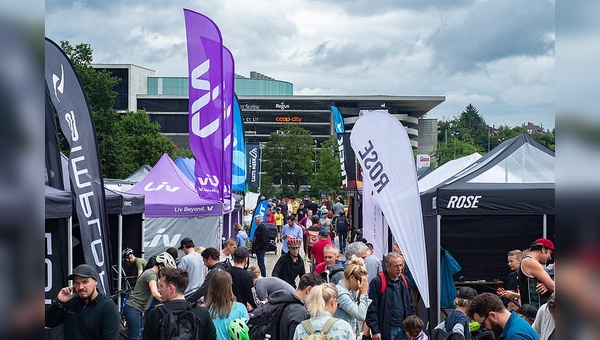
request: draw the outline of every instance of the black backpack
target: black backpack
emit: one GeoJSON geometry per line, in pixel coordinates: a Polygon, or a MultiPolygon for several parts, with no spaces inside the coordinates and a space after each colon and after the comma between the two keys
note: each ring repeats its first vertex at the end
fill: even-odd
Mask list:
{"type": "Polygon", "coordinates": [[[268,333],[271,337],[271,340],[279,340],[280,329],[279,328],[281,317],[286,306],[287,306],[296,302],[289,302],[287,303],[283,303],[275,304],[267,303],[260,306],[255,309],[250,313],[248,322],[249,330],[250,340],[263,340],[268,333]]]}
{"type": "Polygon", "coordinates": [[[160,311],[162,315],[160,322],[160,339],[164,340],[179,339],[200,339],[200,319],[191,310],[196,307],[196,303],[190,303],[186,309],[172,310],[168,310],[164,305],[157,307],[160,311]]]}
{"type": "Polygon", "coordinates": [[[342,233],[347,231],[347,221],[346,217],[338,217],[336,220],[336,229],[338,233],[341,232],[343,232],[342,233]]]}

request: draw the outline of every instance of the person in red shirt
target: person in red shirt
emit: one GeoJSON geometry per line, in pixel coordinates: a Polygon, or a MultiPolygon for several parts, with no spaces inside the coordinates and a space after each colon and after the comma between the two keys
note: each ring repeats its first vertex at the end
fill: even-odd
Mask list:
{"type": "Polygon", "coordinates": [[[314,243],[310,251],[311,255],[312,271],[314,271],[316,265],[325,261],[324,259],[323,250],[325,246],[332,243],[329,237],[329,231],[322,228],[319,232],[319,240],[314,243]]]}

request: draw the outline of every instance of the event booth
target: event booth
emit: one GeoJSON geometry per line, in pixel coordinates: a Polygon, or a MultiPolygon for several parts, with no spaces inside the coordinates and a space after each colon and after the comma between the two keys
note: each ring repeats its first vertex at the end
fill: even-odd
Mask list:
{"type": "Polygon", "coordinates": [[[495,292],[496,288],[509,273],[506,257],[507,252],[514,249],[526,249],[536,239],[542,237],[554,238],[554,198],[555,186],[554,153],[527,135],[520,135],[506,141],[454,176],[433,188],[421,194],[421,198],[430,284],[431,315],[429,320],[434,324],[441,319],[441,308],[446,306],[440,305],[440,262],[442,249],[449,251],[463,269],[454,276],[455,281],[461,275],[466,282],[457,282],[462,285],[472,283],[473,287],[481,291],[495,292]]]}
{"type": "Polygon", "coordinates": [[[145,195],[145,211],[146,219],[143,231],[143,257],[148,258],[164,251],[169,247],[179,247],[181,238],[191,237],[197,245],[219,248],[221,232],[219,218],[226,209],[225,205],[218,201],[202,200],[198,195],[192,182],[183,174],[166,153],[159,160],[146,177],[127,192],[145,195]]]}

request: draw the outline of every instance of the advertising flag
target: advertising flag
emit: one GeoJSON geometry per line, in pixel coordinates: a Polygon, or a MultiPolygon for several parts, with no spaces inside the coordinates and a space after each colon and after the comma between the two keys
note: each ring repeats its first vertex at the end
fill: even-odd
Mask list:
{"type": "Polygon", "coordinates": [[[363,170],[363,180],[368,181],[374,196],[393,234],[405,256],[407,263],[410,268],[418,288],[421,293],[425,307],[429,308],[429,293],[424,233],[417,179],[411,143],[405,129],[400,122],[386,111],[376,109],[359,117],[352,130],[350,139],[352,147],[363,170]]]}
{"type": "Polygon", "coordinates": [[[190,10],[184,9],[187,42],[189,87],[189,135],[190,147],[196,158],[195,175],[196,180],[195,185],[200,197],[204,199],[224,201],[224,185],[225,179],[223,178],[224,164],[225,135],[223,127],[224,123],[223,78],[223,48],[221,34],[218,28],[212,20],[201,14],[190,10]]]}
{"type": "MultiPolygon", "coordinates": [[[[350,133],[346,132],[337,135],[338,144],[338,150],[343,147],[344,153],[340,151],[340,162],[342,161],[341,157],[344,156],[344,166],[346,179],[346,183],[342,189],[358,189],[362,188],[362,181],[360,171],[356,162],[355,153],[351,151],[345,152],[346,149],[350,150],[349,145],[350,147],[350,133]]],[[[342,173],[342,177],[344,177],[344,173],[342,173]]]]}
{"type": "Polygon", "coordinates": [[[81,83],[70,61],[64,53],[53,41],[46,39],[45,44],[45,78],[52,104],[59,117],[61,129],[69,144],[69,164],[68,169],[71,180],[71,188],[75,195],[75,205],[79,221],[84,258],[86,263],[93,266],[98,271],[99,277],[98,287],[101,292],[110,293],[110,262],[108,247],[109,237],[104,192],[104,187],[94,125],[91,110],[81,83]]]}
{"type": "Polygon", "coordinates": [[[241,110],[237,98],[234,92],[233,113],[233,119],[234,123],[233,132],[233,142],[232,183],[232,190],[237,191],[246,191],[246,148],[244,136],[244,128],[241,110]]]}
{"type": "Polygon", "coordinates": [[[227,48],[223,46],[223,100],[224,104],[223,121],[224,150],[223,157],[223,194],[224,200],[228,201],[231,200],[232,181],[233,143],[234,117],[233,111],[234,97],[235,62],[232,54],[227,48]]]}
{"type": "Polygon", "coordinates": [[[260,177],[261,166],[260,162],[261,156],[261,151],[259,143],[249,143],[246,148],[247,152],[247,165],[248,173],[247,180],[249,188],[259,188],[260,184],[260,177]]]}
{"type": "Polygon", "coordinates": [[[254,238],[254,234],[257,226],[255,220],[256,216],[261,216],[264,222],[266,221],[266,217],[268,206],[268,201],[269,200],[265,199],[259,202],[256,207],[253,214],[251,224],[250,234],[249,236],[252,241],[254,238]]]}
{"type": "Polygon", "coordinates": [[[342,188],[348,188],[348,179],[346,167],[346,162],[347,158],[346,147],[347,144],[344,144],[343,134],[345,130],[343,119],[341,113],[337,107],[332,105],[331,108],[333,116],[334,123],[336,134],[338,149],[342,181],[342,188]]]}

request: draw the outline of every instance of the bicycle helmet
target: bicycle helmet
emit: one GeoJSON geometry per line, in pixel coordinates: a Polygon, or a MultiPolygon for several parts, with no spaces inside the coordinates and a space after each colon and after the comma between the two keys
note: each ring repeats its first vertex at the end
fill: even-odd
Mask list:
{"type": "Polygon", "coordinates": [[[227,328],[229,339],[234,340],[250,340],[249,333],[249,328],[246,322],[246,318],[239,318],[231,321],[227,328]]]}
{"type": "Polygon", "coordinates": [[[127,258],[131,255],[133,255],[133,250],[130,248],[125,248],[122,252],[122,258],[125,259],[127,258]]]}
{"type": "Polygon", "coordinates": [[[172,256],[166,252],[165,252],[158,254],[156,257],[156,264],[163,264],[165,267],[176,268],[176,264],[172,256]]]}
{"type": "Polygon", "coordinates": [[[287,240],[287,246],[290,248],[300,247],[302,243],[302,240],[296,237],[289,237],[287,240]]]}

